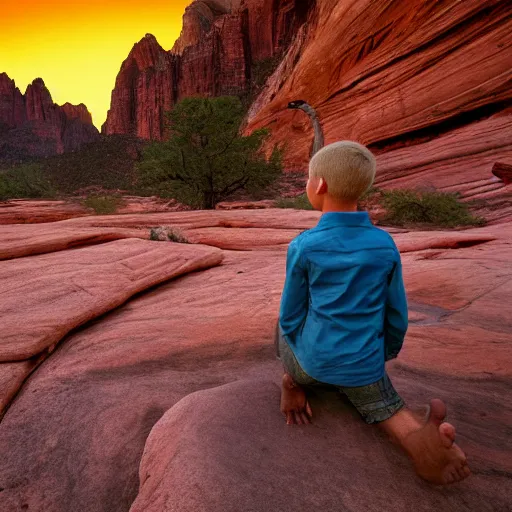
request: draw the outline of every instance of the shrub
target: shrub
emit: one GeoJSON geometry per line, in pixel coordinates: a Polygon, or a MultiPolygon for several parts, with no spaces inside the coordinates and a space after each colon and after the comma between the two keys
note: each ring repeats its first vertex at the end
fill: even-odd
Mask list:
{"type": "Polygon", "coordinates": [[[387,223],[396,225],[421,224],[444,227],[479,226],[485,224],[485,219],[472,215],[467,205],[461,202],[457,194],[437,192],[423,192],[397,189],[382,192],[382,203],[387,211],[383,221],[387,223]]]}
{"type": "Polygon", "coordinates": [[[289,198],[281,198],[276,201],[275,206],[278,208],[299,209],[302,210],[314,210],[308,199],[305,193],[298,196],[289,198]]]}
{"type": "Polygon", "coordinates": [[[114,214],[122,203],[121,197],[112,195],[91,195],[81,202],[85,207],[90,208],[94,210],[95,214],[99,215],[103,215],[114,214]]]}
{"type": "Polygon", "coordinates": [[[108,136],[101,136],[98,140],[82,146],[80,150],[68,152],[50,157],[40,162],[46,172],[59,187],[60,191],[67,194],[73,193],[80,189],[94,186],[108,190],[131,190],[134,184],[135,176],[135,163],[139,157],[140,152],[145,143],[132,136],[124,135],[110,135],[108,136]]]}
{"type": "Polygon", "coordinates": [[[184,236],[181,230],[176,228],[170,227],[161,226],[159,227],[151,228],[150,233],[150,240],[155,241],[164,241],[168,240],[172,242],[181,243],[187,244],[191,242],[184,236]]]}
{"type": "Polygon", "coordinates": [[[372,186],[360,197],[359,201],[361,202],[365,202],[369,200],[372,200],[376,195],[381,193],[380,189],[374,186],[372,186]]]}
{"type": "Polygon", "coordinates": [[[245,113],[240,100],[235,97],[219,97],[217,98],[186,98],[176,105],[169,115],[169,140],[150,144],[144,151],[142,160],[138,166],[140,187],[148,192],[165,197],[172,197],[181,203],[198,208],[213,209],[217,203],[230,197],[236,192],[243,191],[254,193],[264,189],[276,180],[281,173],[281,151],[274,150],[268,161],[261,152],[262,145],[268,135],[267,130],[258,130],[247,136],[240,135],[240,128],[245,113]]]}
{"type": "Polygon", "coordinates": [[[5,200],[17,198],[54,198],[57,193],[56,189],[51,181],[37,164],[25,164],[6,170],[0,170],[0,200],[5,200]]]}

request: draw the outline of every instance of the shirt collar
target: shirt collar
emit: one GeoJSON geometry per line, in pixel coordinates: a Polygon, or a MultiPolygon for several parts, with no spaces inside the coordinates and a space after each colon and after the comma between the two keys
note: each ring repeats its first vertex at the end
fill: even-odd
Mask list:
{"type": "Polygon", "coordinates": [[[364,211],[359,211],[355,212],[327,212],[322,215],[318,223],[318,227],[352,226],[356,227],[359,226],[371,226],[372,224],[368,213],[364,211]]]}

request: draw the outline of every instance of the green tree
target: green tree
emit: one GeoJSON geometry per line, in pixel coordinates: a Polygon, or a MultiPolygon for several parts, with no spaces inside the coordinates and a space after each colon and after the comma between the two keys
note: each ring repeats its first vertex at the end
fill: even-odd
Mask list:
{"type": "Polygon", "coordinates": [[[258,130],[247,136],[241,136],[240,129],[244,115],[244,109],[239,99],[235,97],[218,97],[216,98],[187,98],[178,103],[168,115],[169,138],[165,141],[152,143],[144,150],[142,159],[138,166],[139,182],[142,188],[149,192],[174,198],[178,201],[196,208],[213,209],[217,203],[227,198],[237,191],[244,190],[250,193],[259,192],[275,181],[282,171],[280,150],[274,149],[268,161],[260,150],[268,134],[268,130],[258,130]]]}

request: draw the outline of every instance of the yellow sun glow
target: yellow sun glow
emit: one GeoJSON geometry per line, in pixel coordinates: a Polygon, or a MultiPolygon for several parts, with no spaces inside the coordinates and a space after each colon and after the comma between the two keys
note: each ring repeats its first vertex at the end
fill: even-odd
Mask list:
{"type": "Polygon", "coordinates": [[[147,33],[153,33],[163,48],[167,50],[171,48],[181,29],[183,11],[192,0],[15,0],[2,7],[2,26],[0,32],[0,72],[4,71],[16,84],[23,94],[34,78],[41,77],[52,95],[53,101],[59,104],[67,102],[75,104],[84,103],[92,114],[94,123],[99,129],[104,121],[110,104],[110,97],[120,65],[127,56],[133,45],[147,33]]]}

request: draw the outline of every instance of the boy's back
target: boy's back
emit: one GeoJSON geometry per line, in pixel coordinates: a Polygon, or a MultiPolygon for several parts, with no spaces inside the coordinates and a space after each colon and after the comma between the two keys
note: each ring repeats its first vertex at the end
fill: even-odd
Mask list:
{"type": "Polygon", "coordinates": [[[310,163],[306,193],[313,208],[323,212],[317,227],[299,236],[290,244],[287,257],[286,278],[281,304],[280,325],[276,343],[284,368],[280,408],[288,424],[309,424],[313,414],[305,392],[308,387],[319,385],[331,385],[346,396],[367,424],[376,423],[404,448],[413,461],[417,474],[428,481],[440,484],[452,483],[466,478],[470,473],[464,452],[454,443],[455,431],[453,425],[445,422],[446,407],[441,400],[431,400],[428,418],[423,424],[405,405],[385,371],[385,361],[398,356],[407,328],[407,307],[399,253],[390,235],[372,226],[367,212],[357,212],[358,200],[372,184],[375,177],[376,159],[368,149],[352,141],[341,141],[325,147],[314,155],[310,163]]]}
{"type": "Polygon", "coordinates": [[[377,381],[384,376],[385,350],[385,326],[388,320],[387,313],[391,313],[391,323],[400,323],[394,326],[404,333],[407,327],[407,308],[401,275],[400,256],[390,235],[372,225],[366,212],[331,212],[323,215],[317,227],[302,234],[293,241],[289,248],[287,268],[287,284],[283,296],[280,324],[283,332],[302,367],[311,377],[326,383],[347,386],[363,386],[377,381]],[[393,318],[394,309],[398,314],[393,318]]]}

